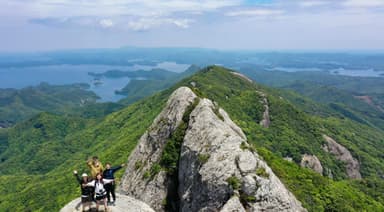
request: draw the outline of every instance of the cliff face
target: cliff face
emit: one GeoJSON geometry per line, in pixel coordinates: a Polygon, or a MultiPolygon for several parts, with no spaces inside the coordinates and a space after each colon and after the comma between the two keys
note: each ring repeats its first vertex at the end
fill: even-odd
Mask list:
{"type": "Polygon", "coordinates": [[[328,152],[332,154],[339,160],[345,163],[346,168],[346,172],[349,178],[356,179],[360,179],[362,178],[360,172],[360,164],[358,160],[354,158],[349,150],[335,141],[334,139],[326,135],[323,135],[324,140],[325,138],[326,144],[323,148],[326,152],[328,152]]]}
{"type": "Polygon", "coordinates": [[[181,87],[172,94],[169,99],[166,106],[156,118],[147,132],[141,137],[139,142],[135,149],[130,156],[128,161],[126,170],[121,182],[120,188],[120,192],[127,194],[143,201],[149,204],[157,211],[161,210],[166,200],[168,187],[173,183],[164,170],[160,170],[159,164],[163,150],[168,139],[175,130],[182,120],[184,113],[188,106],[192,104],[196,96],[189,88],[181,87]]]}
{"type": "Polygon", "coordinates": [[[261,211],[265,210],[272,211],[305,211],[301,204],[285,187],[268,166],[248,144],[245,136],[241,129],[229,118],[228,114],[209,99],[200,99],[188,88],[182,87],[174,92],[169,99],[165,108],[157,117],[150,128],[141,138],[135,150],[130,156],[126,171],[121,183],[120,191],[125,194],[130,195],[148,204],[157,211],[165,211],[172,204],[171,209],[177,211],[261,211]],[[187,121],[179,151],[179,158],[174,176],[161,167],[161,159],[167,142],[173,142],[169,138],[175,133],[176,129],[184,119],[184,115],[188,115],[187,121]],[[198,99],[199,103],[193,108],[189,107],[198,99]],[[189,114],[184,114],[190,109],[189,114]],[[170,195],[174,199],[169,199],[170,195]]]}
{"type": "Polygon", "coordinates": [[[289,191],[285,187],[275,175],[268,166],[248,144],[245,136],[241,129],[235,124],[232,121],[224,110],[218,109],[217,113],[214,112],[215,105],[209,99],[202,99],[199,104],[190,115],[190,121],[181,150],[181,155],[179,169],[179,184],[180,206],[181,211],[214,211],[219,208],[226,212],[226,207],[236,208],[236,211],[243,211],[246,209],[253,211],[261,211],[265,210],[274,211],[304,211],[301,205],[289,191]]]}

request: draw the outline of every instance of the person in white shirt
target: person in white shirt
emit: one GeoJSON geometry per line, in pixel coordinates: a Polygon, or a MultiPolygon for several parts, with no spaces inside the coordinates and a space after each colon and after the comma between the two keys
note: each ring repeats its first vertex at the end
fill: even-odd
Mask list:
{"type": "Polygon", "coordinates": [[[103,173],[97,173],[96,178],[96,179],[87,183],[87,186],[93,186],[95,191],[96,197],[96,209],[98,212],[99,205],[102,200],[105,208],[105,211],[108,211],[107,202],[106,191],[104,187],[105,184],[112,183],[113,181],[113,179],[103,179],[102,174],[103,173]]]}

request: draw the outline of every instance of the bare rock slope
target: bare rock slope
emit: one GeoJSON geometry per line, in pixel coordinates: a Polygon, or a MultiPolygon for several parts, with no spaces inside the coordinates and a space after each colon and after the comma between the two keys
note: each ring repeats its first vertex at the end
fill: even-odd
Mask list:
{"type": "Polygon", "coordinates": [[[346,165],[346,171],[349,178],[356,179],[361,179],[360,168],[360,164],[358,160],[354,158],[348,149],[338,143],[332,138],[326,135],[322,135],[326,142],[326,145],[322,148],[326,151],[334,155],[339,160],[345,163],[346,165]]]}
{"type": "Polygon", "coordinates": [[[303,167],[309,168],[318,173],[322,175],[323,173],[323,168],[319,159],[314,155],[303,154],[302,159],[300,165],[303,167]]]}
{"type": "Polygon", "coordinates": [[[128,166],[119,190],[123,193],[134,197],[148,204],[157,211],[165,211],[165,205],[169,204],[169,192],[177,190],[175,200],[178,211],[295,211],[305,211],[301,204],[276,176],[269,167],[249,145],[245,136],[241,129],[229,118],[228,114],[209,99],[200,99],[188,87],[181,87],[172,94],[166,106],[156,119],[148,131],[142,136],[138,145],[129,158],[128,166]],[[158,166],[164,147],[182,120],[188,107],[192,105],[197,98],[200,102],[194,107],[189,115],[187,126],[181,146],[177,172],[177,179],[172,178],[162,169],[149,176],[154,166],[158,166]]]}
{"type": "MultiPolygon", "coordinates": [[[[133,212],[156,212],[146,204],[140,201],[128,196],[121,195],[117,195],[117,199],[116,204],[115,206],[109,206],[109,211],[116,212],[128,212],[126,211],[133,212]]],[[[82,211],[80,198],[77,198],[69,203],[64,207],[59,211],[61,212],[78,212],[82,211]]],[[[96,211],[95,205],[93,202],[91,211],[96,211]]],[[[99,206],[99,210],[104,210],[103,206],[99,206]]]]}
{"type": "Polygon", "coordinates": [[[170,136],[176,129],[182,120],[184,113],[188,106],[192,104],[194,100],[197,96],[187,87],[181,87],[172,94],[169,99],[166,106],[159,115],[158,115],[149,129],[140,139],[139,143],[129,158],[126,170],[121,182],[120,191],[124,193],[135,197],[149,204],[157,211],[161,210],[164,202],[167,196],[167,191],[171,181],[168,177],[166,172],[162,170],[154,176],[147,176],[154,172],[154,166],[158,166],[162,152],[167,141],[170,136]]]}

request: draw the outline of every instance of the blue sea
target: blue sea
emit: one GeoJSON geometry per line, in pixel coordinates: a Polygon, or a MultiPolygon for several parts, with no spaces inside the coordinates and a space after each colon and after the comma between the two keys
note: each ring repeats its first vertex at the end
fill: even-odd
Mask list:
{"type": "Polygon", "coordinates": [[[0,88],[15,88],[19,89],[24,87],[37,85],[43,82],[47,82],[53,85],[59,85],[77,83],[87,83],[91,86],[90,90],[94,91],[101,99],[102,102],[113,101],[118,101],[125,96],[115,94],[115,91],[121,89],[130,82],[129,78],[110,79],[106,78],[101,79],[102,84],[95,85],[95,81],[93,77],[88,75],[88,72],[101,73],[113,69],[117,69],[123,71],[150,70],[153,68],[160,68],[176,72],[181,72],[187,69],[190,65],[186,64],[177,64],[173,62],[162,62],[154,66],[145,66],[141,65],[127,66],[92,65],[53,65],[41,66],[21,67],[0,68],[0,88]]]}

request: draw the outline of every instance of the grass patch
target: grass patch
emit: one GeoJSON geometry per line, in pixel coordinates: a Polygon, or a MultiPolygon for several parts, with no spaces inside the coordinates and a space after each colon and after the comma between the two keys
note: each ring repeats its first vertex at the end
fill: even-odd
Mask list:
{"type": "Polygon", "coordinates": [[[201,165],[205,164],[208,160],[210,157],[210,155],[208,154],[199,154],[198,157],[198,159],[201,165]]]}
{"type": "Polygon", "coordinates": [[[190,87],[190,88],[198,97],[203,98],[207,98],[206,95],[205,95],[196,87],[190,87]]]}
{"type": "Polygon", "coordinates": [[[151,180],[161,171],[161,167],[158,163],[154,163],[150,169],[151,170],[147,170],[146,173],[145,171],[143,175],[143,179],[151,179],[151,180]]]}
{"type": "Polygon", "coordinates": [[[148,171],[144,172],[143,177],[143,179],[148,179],[150,177],[150,173],[151,172],[148,171]]]}
{"type": "Polygon", "coordinates": [[[248,144],[244,141],[240,144],[240,148],[243,150],[248,150],[252,152],[252,153],[256,152],[256,149],[250,144],[248,144]]]}
{"type": "Polygon", "coordinates": [[[212,109],[213,111],[220,120],[224,121],[224,117],[222,115],[219,111],[220,110],[219,106],[215,103],[215,105],[212,109]]]}
{"type": "Polygon", "coordinates": [[[227,178],[227,180],[226,180],[229,185],[235,190],[238,190],[240,188],[241,184],[240,180],[235,176],[230,176],[232,177],[227,178]]]}
{"type": "Polygon", "coordinates": [[[267,173],[265,168],[263,167],[258,168],[256,169],[256,173],[257,175],[265,178],[269,178],[269,174],[267,173]]]}
{"type": "Polygon", "coordinates": [[[252,203],[256,202],[256,197],[251,195],[247,195],[243,193],[243,194],[240,195],[240,201],[243,203],[252,203]]]}
{"type": "Polygon", "coordinates": [[[138,170],[142,168],[143,164],[141,160],[140,161],[136,161],[135,164],[135,170],[138,170]]]}

